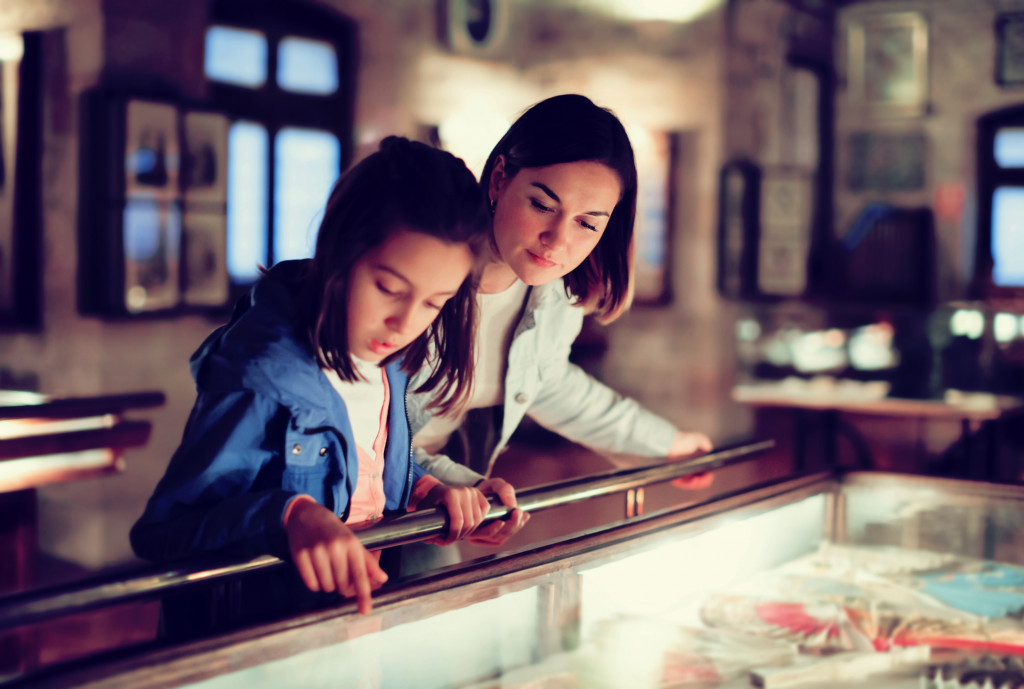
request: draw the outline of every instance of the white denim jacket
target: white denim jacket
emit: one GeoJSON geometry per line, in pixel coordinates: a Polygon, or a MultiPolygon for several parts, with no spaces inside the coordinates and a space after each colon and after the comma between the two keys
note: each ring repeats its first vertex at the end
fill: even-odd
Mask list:
{"type": "MultiPolygon", "coordinates": [[[[662,457],[666,455],[676,432],[675,425],[640,406],[636,401],[621,395],[597,380],[569,361],[570,348],[581,330],[584,316],[583,309],[572,305],[561,279],[530,289],[523,314],[515,329],[509,352],[505,381],[503,421],[499,440],[488,462],[488,472],[526,414],[540,425],[607,456],[616,464],[628,465],[634,457],[662,457]]],[[[484,477],[444,455],[432,455],[421,448],[414,448],[416,459],[430,473],[449,484],[472,485],[484,477]]],[[[415,434],[433,415],[425,408],[430,396],[412,394],[427,373],[422,371],[410,381],[407,403],[411,431],[415,434]]]]}

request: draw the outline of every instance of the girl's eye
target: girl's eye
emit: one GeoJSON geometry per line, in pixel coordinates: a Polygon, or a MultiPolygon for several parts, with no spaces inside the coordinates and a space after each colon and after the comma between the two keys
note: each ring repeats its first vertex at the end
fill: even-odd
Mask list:
{"type": "Polygon", "coordinates": [[[391,296],[395,295],[396,292],[387,288],[384,284],[377,281],[376,286],[379,290],[381,292],[386,295],[391,296]]]}
{"type": "Polygon", "coordinates": [[[550,212],[552,209],[548,206],[546,206],[535,199],[531,199],[531,203],[533,207],[543,212],[550,212]]]}
{"type": "Polygon", "coordinates": [[[426,305],[429,308],[434,310],[439,311],[441,310],[443,305],[440,305],[429,302],[427,302],[426,305]]]}
{"type": "Polygon", "coordinates": [[[580,224],[585,228],[591,231],[597,231],[596,226],[586,223],[588,222],[580,221],[580,224]]]}

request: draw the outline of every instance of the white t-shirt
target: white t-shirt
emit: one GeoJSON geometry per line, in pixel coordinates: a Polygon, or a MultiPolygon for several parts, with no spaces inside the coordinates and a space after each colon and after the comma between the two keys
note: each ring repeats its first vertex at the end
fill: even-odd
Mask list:
{"type": "Polygon", "coordinates": [[[365,450],[370,458],[376,460],[376,454],[373,449],[375,440],[380,430],[382,410],[385,395],[384,384],[384,370],[377,363],[364,361],[352,356],[352,361],[356,370],[364,380],[342,381],[333,369],[322,369],[331,384],[345,402],[356,445],[365,450]]]}
{"type": "Polygon", "coordinates": [[[438,453],[446,444],[451,433],[462,424],[467,410],[500,405],[504,402],[504,383],[507,364],[507,354],[513,329],[519,317],[528,287],[517,279],[514,284],[502,292],[491,294],[477,293],[479,325],[477,333],[473,387],[467,404],[459,414],[434,416],[414,437],[413,444],[433,453],[438,453]]]}

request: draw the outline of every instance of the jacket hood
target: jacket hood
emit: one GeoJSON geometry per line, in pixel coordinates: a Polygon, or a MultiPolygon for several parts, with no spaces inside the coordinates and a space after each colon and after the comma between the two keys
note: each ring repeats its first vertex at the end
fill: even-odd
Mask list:
{"type": "Polygon", "coordinates": [[[322,426],[330,416],[328,405],[341,401],[320,369],[316,358],[296,327],[292,283],[309,261],[286,261],[276,265],[236,305],[229,322],[211,333],[191,357],[190,366],[198,391],[213,393],[248,391],[271,399],[291,409],[297,422],[308,427],[322,426]]]}

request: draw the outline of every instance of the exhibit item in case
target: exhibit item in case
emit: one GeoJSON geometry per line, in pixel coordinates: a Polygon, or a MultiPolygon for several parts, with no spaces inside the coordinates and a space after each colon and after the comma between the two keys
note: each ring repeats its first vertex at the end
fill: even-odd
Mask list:
{"type": "Polygon", "coordinates": [[[1011,683],[1024,652],[1023,491],[1020,487],[929,477],[859,472],[803,476],[756,486],[703,503],[642,515],[522,551],[487,558],[390,585],[376,595],[373,614],[360,617],[351,604],[168,648],[77,666],[66,672],[35,677],[38,686],[200,687],[210,689],[298,686],[501,689],[643,687],[835,687],[838,681],[907,689],[936,685],[936,675],[969,682],[977,675],[1011,683]]]}

